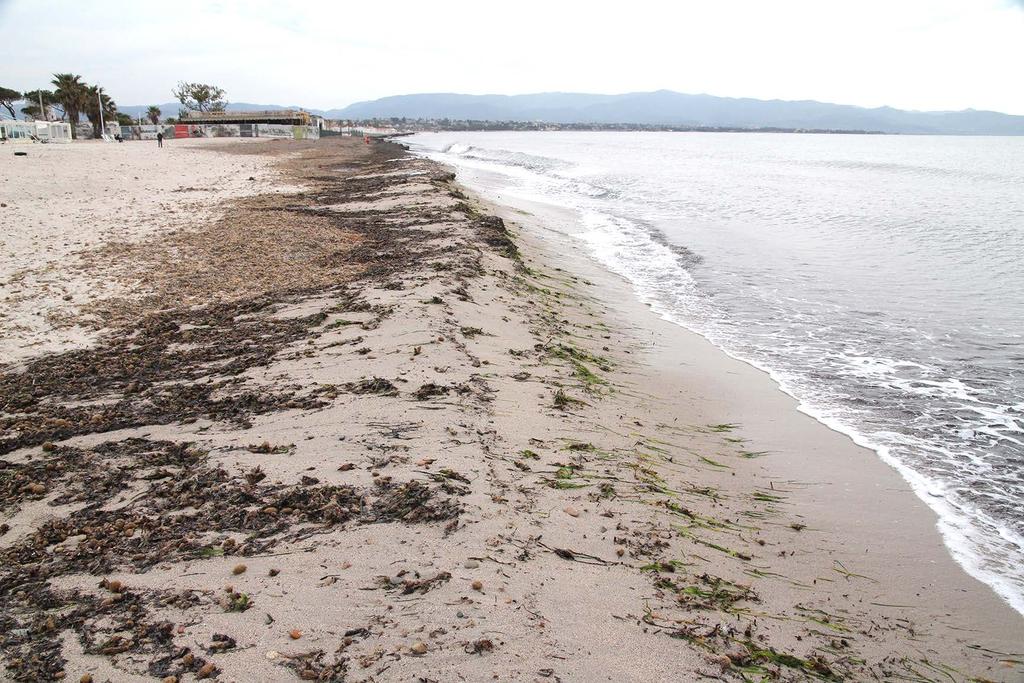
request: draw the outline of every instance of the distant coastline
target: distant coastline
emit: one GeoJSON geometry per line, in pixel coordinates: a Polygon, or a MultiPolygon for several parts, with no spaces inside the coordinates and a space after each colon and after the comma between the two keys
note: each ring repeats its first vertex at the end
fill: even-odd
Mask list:
{"type": "MultiPolygon", "coordinates": [[[[636,131],[737,132],[872,133],[915,135],[985,135],[1008,136],[1024,135],[1024,116],[971,109],[959,111],[911,111],[882,106],[873,108],[813,101],[765,100],[682,93],[663,90],[609,95],[553,92],[518,95],[471,95],[452,93],[427,93],[391,96],[329,109],[242,102],[227,103],[227,110],[302,109],[331,121],[366,122],[420,121],[449,122],[413,130],[623,130],[636,131]]],[[[147,105],[122,105],[117,110],[134,117],[145,115],[147,105]]],[[[178,103],[159,104],[160,109],[175,111],[178,103]]]]}
{"type": "Polygon", "coordinates": [[[420,132],[543,131],[618,132],[671,132],[754,133],[834,134],[882,135],[899,134],[870,130],[814,128],[720,126],[699,126],[629,123],[587,123],[583,122],[567,123],[478,120],[424,119],[390,118],[352,121],[354,127],[394,128],[407,134],[420,132]]]}

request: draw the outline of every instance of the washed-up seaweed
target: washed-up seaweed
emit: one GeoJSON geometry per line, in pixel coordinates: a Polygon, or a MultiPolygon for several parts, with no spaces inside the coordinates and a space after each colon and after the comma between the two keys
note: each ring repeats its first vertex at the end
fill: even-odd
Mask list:
{"type": "MultiPolygon", "coordinates": [[[[71,516],[47,520],[35,532],[0,551],[0,626],[8,635],[0,643],[10,673],[17,681],[51,677],[63,666],[57,637],[65,628],[77,632],[86,652],[109,655],[131,652],[153,654],[150,671],[162,676],[200,670],[205,664],[200,656],[185,660],[164,625],[146,621],[147,605],[157,600],[166,605],[167,595],[141,595],[104,582],[110,594],[106,598],[52,590],[48,581],[57,576],[86,573],[100,575],[120,570],[143,572],[161,563],[229,555],[244,556],[268,552],[277,543],[295,541],[347,524],[436,522],[455,519],[462,509],[458,503],[418,481],[400,482],[382,479],[367,489],[344,485],[267,484],[249,471],[240,475],[206,464],[207,455],[188,444],[133,439],[102,444],[92,449],[61,447],[47,449],[39,459],[21,464],[5,462],[5,482],[41,479],[62,492],[62,501],[88,501],[86,506],[71,516]],[[123,475],[106,481],[102,496],[95,496],[68,483],[114,467],[123,475]],[[113,617],[122,620],[101,639],[95,625],[101,618],[108,625],[113,617]],[[129,501],[110,505],[117,495],[132,493],[129,501]],[[211,543],[211,534],[223,540],[211,543]]],[[[237,601],[249,602],[241,593],[224,608],[231,612],[237,601]]]]}

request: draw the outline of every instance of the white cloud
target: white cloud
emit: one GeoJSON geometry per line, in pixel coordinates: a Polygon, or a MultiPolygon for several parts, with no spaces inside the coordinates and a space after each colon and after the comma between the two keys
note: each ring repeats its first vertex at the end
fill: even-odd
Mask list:
{"type": "Polygon", "coordinates": [[[514,3],[455,2],[327,3],[300,5],[279,1],[138,3],[0,0],[0,42],[6,50],[4,86],[25,89],[39,87],[56,71],[73,71],[104,85],[119,103],[130,104],[166,102],[177,80],[200,80],[224,86],[231,100],[334,108],[361,99],[412,92],[518,93],[556,90],[606,92],[659,89],[765,98],[804,99],[921,109],[985,108],[1024,114],[1024,91],[1016,87],[1018,67],[1024,60],[1024,15],[1017,0],[863,0],[855,4],[806,0],[693,2],[564,2],[524,0],[514,3]]]}

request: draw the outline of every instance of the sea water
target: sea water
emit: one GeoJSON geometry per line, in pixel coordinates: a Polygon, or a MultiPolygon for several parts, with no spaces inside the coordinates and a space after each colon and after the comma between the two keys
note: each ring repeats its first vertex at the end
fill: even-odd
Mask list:
{"type": "Polygon", "coordinates": [[[662,317],[698,332],[731,355],[764,369],[811,415],[869,447],[899,470],[937,514],[944,539],[955,559],[1024,614],[1024,138],[716,133],[483,132],[420,134],[408,139],[413,150],[456,167],[461,181],[475,189],[572,209],[579,219],[571,234],[592,257],[630,282],[637,296],[662,317]]]}

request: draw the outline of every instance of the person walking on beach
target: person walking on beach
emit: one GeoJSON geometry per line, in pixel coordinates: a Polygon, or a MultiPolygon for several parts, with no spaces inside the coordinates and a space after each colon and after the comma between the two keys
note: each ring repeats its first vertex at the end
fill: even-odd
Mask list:
{"type": "Polygon", "coordinates": [[[162,132],[158,132],[157,134],[158,148],[162,148],[163,144],[163,137],[164,137],[162,132]]]}

